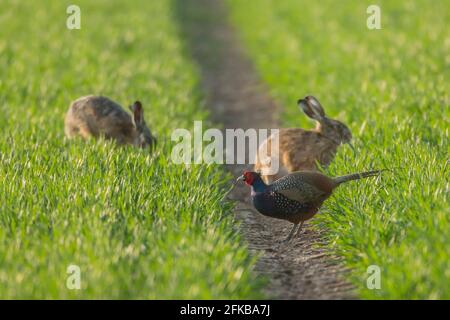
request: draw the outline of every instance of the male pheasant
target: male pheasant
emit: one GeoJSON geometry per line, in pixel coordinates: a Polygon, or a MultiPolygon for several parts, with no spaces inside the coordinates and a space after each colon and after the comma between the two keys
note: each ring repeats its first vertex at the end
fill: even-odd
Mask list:
{"type": "Polygon", "coordinates": [[[293,236],[299,234],[303,224],[307,220],[311,218],[316,214],[323,203],[332,193],[335,188],[345,182],[378,175],[382,170],[351,174],[335,178],[331,178],[318,172],[306,171],[302,171],[291,173],[268,185],[262,179],[259,173],[247,171],[239,177],[237,181],[243,180],[247,185],[251,186],[251,195],[253,204],[257,211],[264,215],[275,218],[287,220],[294,224],[292,229],[285,241],[290,241],[293,236]]]}

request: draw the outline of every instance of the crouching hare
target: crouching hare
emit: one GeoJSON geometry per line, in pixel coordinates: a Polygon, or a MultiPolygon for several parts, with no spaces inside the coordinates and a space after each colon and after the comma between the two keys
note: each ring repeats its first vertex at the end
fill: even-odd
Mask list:
{"type": "Polygon", "coordinates": [[[152,134],[145,122],[142,105],[138,100],[129,107],[132,112],[132,116],[125,111],[120,105],[106,97],[92,96],[82,97],[72,102],[65,118],[65,132],[67,137],[71,138],[77,136],[87,139],[91,137],[97,138],[102,137],[115,140],[119,145],[123,145],[127,144],[143,148],[147,147],[151,148],[156,145],[156,139],[152,134]]]}
{"type": "Polygon", "coordinates": [[[278,136],[272,135],[262,143],[256,156],[254,170],[261,173],[263,179],[266,183],[270,183],[294,171],[317,171],[317,162],[322,166],[327,167],[334,158],[338,147],[342,144],[351,142],[352,135],[348,127],[340,121],[331,119],[326,116],[324,110],[318,100],[312,96],[308,96],[298,101],[298,105],[307,116],[317,122],[315,130],[306,130],[299,128],[295,128],[279,129],[278,136]],[[270,172],[271,165],[273,161],[278,161],[279,165],[279,172],[270,172]]]}

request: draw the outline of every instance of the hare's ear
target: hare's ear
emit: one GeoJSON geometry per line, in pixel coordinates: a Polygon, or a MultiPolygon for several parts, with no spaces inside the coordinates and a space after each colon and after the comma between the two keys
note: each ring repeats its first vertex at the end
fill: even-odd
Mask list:
{"type": "Polygon", "coordinates": [[[317,99],[312,96],[308,96],[303,99],[298,100],[298,104],[299,106],[307,116],[318,121],[325,117],[325,113],[321,105],[317,99]]]}
{"type": "Polygon", "coordinates": [[[136,101],[133,105],[130,106],[130,109],[133,113],[133,119],[135,124],[138,125],[142,125],[144,121],[143,110],[142,105],[140,101],[136,101]]]}

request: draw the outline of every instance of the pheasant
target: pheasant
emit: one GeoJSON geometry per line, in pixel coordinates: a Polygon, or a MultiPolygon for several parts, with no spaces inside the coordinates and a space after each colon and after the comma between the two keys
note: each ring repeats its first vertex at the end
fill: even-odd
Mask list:
{"type": "Polygon", "coordinates": [[[305,220],[310,219],[316,214],[323,203],[339,185],[345,182],[378,175],[382,170],[378,170],[352,174],[331,178],[318,172],[308,171],[304,171],[294,172],[283,177],[268,185],[263,181],[259,173],[249,171],[245,171],[243,175],[238,178],[237,181],[244,181],[247,185],[251,186],[251,196],[254,207],[260,213],[270,217],[287,220],[294,224],[294,225],[284,242],[289,242],[294,235],[297,236],[300,232],[305,220]]]}

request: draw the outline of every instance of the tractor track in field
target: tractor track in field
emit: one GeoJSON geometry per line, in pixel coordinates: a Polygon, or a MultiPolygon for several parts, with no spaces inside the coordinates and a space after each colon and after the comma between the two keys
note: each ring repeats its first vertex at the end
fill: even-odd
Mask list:
{"type": "MultiPolygon", "coordinates": [[[[221,0],[174,0],[175,14],[179,24],[180,32],[186,40],[187,49],[199,68],[202,78],[201,84],[207,99],[207,104],[210,108],[213,120],[223,124],[224,128],[278,128],[277,107],[259,80],[238,41],[235,33],[228,23],[226,8],[221,0]]],[[[291,227],[291,223],[266,217],[251,211],[236,211],[236,218],[241,222],[240,227],[251,252],[260,256],[255,268],[257,273],[270,279],[264,291],[268,297],[279,299],[343,299],[354,298],[352,286],[343,280],[343,276],[346,271],[340,266],[338,258],[331,256],[317,245],[323,241],[320,230],[314,229],[306,222],[302,235],[283,250],[275,250],[273,246],[287,235],[291,227]]],[[[238,185],[232,192],[230,196],[238,201],[238,207],[249,207],[249,191],[246,186],[238,185]]],[[[226,167],[236,177],[250,167],[243,165],[230,165],[226,167]]]]}

